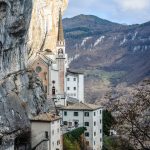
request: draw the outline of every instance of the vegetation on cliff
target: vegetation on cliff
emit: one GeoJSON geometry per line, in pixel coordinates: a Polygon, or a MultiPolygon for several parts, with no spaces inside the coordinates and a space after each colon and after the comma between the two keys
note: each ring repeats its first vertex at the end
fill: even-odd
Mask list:
{"type": "Polygon", "coordinates": [[[63,140],[63,149],[66,150],[83,150],[85,145],[84,142],[85,142],[83,136],[81,136],[85,133],[83,132],[87,129],[85,127],[81,127],[79,128],[78,128],[65,134],[64,133],[63,140]]]}

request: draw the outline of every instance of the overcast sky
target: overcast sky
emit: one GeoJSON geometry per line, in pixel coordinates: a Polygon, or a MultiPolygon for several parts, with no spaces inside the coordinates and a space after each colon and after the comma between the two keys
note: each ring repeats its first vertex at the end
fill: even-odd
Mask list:
{"type": "Polygon", "coordinates": [[[64,17],[72,17],[81,14],[88,14],[95,15],[101,18],[109,20],[114,22],[130,24],[141,23],[145,22],[150,21],[150,0],[69,0],[69,4],[68,8],[65,13],[64,17]]]}

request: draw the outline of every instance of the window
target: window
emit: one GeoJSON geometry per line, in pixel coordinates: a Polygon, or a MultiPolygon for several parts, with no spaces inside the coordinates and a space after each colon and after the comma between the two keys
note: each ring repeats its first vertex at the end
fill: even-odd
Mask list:
{"type": "Polygon", "coordinates": [[[67,116],[67,111],[64,111],[64,116],[67,116]]]}
{"type": "Polygon", "coordinates": [[[42,68],[39,66],[36,67],[36,72],[39,73],[42,71],[42,68]]]}
{"type": "Polygon", "coordinates": [[[76,87],[74,87],[74,90],[76,90],[76,87]]]}
{"type": "Polygon", "coordinates": [[[94,142],[94,146],[96,144],[95,140],[94,142]]]}
{"type": "Polygon", "coordinates": [[[100,115],[102,112],[102,110],[100,110],[100,115]]]}
{"type": "Polygon", "coordinates": [[[86,145],[89,146],[89,141],[86,141],[86,145]]]}
{"type": "Polygon", "coordinates": [[[74,126],[77,128],[79,125],[79,121],[77,119],[74,123],[74,126]]]}
{"type": "Polygon", "coordinates": [[[94,112],[94,116],[96,116],[96,112],[94,112]]]}
{"type": "Polygon", "coordinates": [[[67,121],[64,121],[63,124],[66,125],[67,125],[67,121]]]}
{"type": "Polygon", "coordinates": [[[96,136],[96,132],[94,132],[94,136],[96,136]]]}
{"type": "Polygon", "coordinates": [[[89,122],[85,122],[85,126],[89,126],[89,122]]]}
{"type": "Polygon", "coordinates": [[[57,145],[60,145],[60,140],[58,140],[57,143],[57,145]]]}
{"type": "Polygon", "coordinates": [[[89,116],[89,112],[86,112],[85,111],[84,116],[88,117],[89,116]]]}
{"type": "Polygon", "coordinates": [[[67,90],[70,90],[70,87],[67,87],[67,90]]]}
{"type": "Polygon", "coordinates": [[[54,130],[52,130],[52,135],[54,135],[54,130]]]}
{"type": "Polygon", "coordinates": [[[48,139],[48,131],[45,131],[45,138],[48,139]]]}
{"type": "Polygon", "coordinates": [[[74,112],[74,116],[78,116],[78,112],[74,112]]]}
{"type": "Polygon", "coordinates": [[[102,120],[100,120],[100,125],[102,122],[102,120]]]}
{"type": "Polygon", "coordinates": [[[85,136],[88,137],[89,137],[89,132],[85,132],[85,136]]]}
{"type": "Polygon", "coordinates": [[[57,133],[59,133],[59,127],[57,130],[57,133]]]}
{"type": "Polygon", "coordinates": [[[102,133],[102,130],[100,128],[100,133],[102,133]]]}
{"type": "Polygon", "coordinates": [[[69,127],[72,127],[72,122],[67,123],[69,124],[69,127]]]}
{"type": "Polygon", "coordinates": [[[100,138],[100,142],[102,142],[102,138],[100,138]]]}
{"type": "Polygon", "coordinates": [[[96,120],[94,123],[94,126],[96,126],[96,120]]]}
{"type": "Polygon", "coordinates": [[[52,95],[55,95],[55,87],[53,85],[52,90],[52,95]]]}
{"type": "Polygon", "coordinates": [[[70,78],[67,78],[67,81],[70,81],[70,78]]]}
{"type": "Polygon", "coordinates": [[[76,78],[72,79],[75,81],[76,81],[76,78]]]}

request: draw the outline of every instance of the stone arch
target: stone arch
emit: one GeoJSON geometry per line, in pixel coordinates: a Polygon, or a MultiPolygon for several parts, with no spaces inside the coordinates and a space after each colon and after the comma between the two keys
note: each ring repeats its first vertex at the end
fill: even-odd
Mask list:
{"type": "Polygon", "coordinates": [[[30,139],[30,132],[25,132],[27,133],[23,133],[19,135],[15,138],[14,145],[14,150],[29,150],[31,148],[30,139]]]}

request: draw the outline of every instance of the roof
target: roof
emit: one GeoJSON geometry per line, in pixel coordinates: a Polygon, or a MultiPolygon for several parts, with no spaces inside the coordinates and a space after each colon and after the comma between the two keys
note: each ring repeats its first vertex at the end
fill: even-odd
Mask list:
{"type": "Polygon", "coordinates": [[[96,110],[100,108],[102,108],[102,107],[97,105],[86,103],[78,102],[80,103],[77,103],[73,105],[71,105],[61,108],[61,110],[87,110],[91,111],[96,110]]]}
{"type": "Polygon", "coordinates": [[[67,75],[70,74],[76,75],[81,74],[85,74],[83,72],[79,71],[69,70],[68,68],[67,73],[67,75]]]}
{"type": "Polygon", "coordinates": [[[67,97],[67,102],[74,103],[72,104],[77,103],[80,101],[78,99],[71,97],[67,97]]]}
{"type": "Polygon", "coordinates": [[[64,34],[63,30],[62,17],[61,11],[60,9],[59,16],[58,29],[58,35],[57,40],[60,41],[64,41],[64,34]]]}
{"type": "Polygon", "coordinates": [[[59,120],[61,117],[54,114],[48,113],[44,113],[42,114],[41,114],[37,116],[36,116],[31,119],[30,120],[34,122],[34,121],[37,122],[51,122],[57,120],[59,120]]]}

